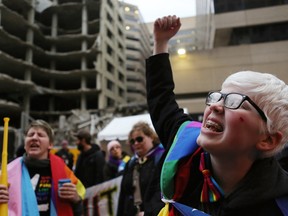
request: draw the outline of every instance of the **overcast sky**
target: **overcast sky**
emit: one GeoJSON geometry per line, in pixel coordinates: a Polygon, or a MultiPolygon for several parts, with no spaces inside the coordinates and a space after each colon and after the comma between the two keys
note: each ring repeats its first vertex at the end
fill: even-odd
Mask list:
{"type": "Polygon", "coordinates": [[[123,1],[138,6],[141,13],[143,17],[145,22],[152,22],[156,20],[157,18],[162,17],[168,15],[176,15],[180,17],[186,17],[195,16],[195,0],[121,0],[123,1]]]}

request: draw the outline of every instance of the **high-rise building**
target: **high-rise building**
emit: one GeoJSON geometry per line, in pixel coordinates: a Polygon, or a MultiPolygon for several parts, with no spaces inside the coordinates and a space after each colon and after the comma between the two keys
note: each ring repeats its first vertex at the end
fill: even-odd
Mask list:
{"type": "Polygon", "coordinates": [[[5,0],[0,0],[0,108],[1,116],[11,116],[11,125],[19,127],[22,118],[22,126],[26,124],[29,118],[39,118],[51,121],[57,121],[60,115],[69,116],[74,110],[89,111],[107,108],[126,102],[126,72],[125,29],[123,17],[118,0],[5,0]]]}
{"type": "Polygon", "coordinates": [[[152,52],[151,49],[150,33],[147,26],[142,17],[141,12],[137,6],[130,4],[121,1],[120,4],[124,13],[125,27],[126,35],[125,46],[126,52],[126,56],[127,88],[127,102],[133,104],[137,103],[141,104],[146,103],[145,68],[145,59],[150,56],[152,52]]]}

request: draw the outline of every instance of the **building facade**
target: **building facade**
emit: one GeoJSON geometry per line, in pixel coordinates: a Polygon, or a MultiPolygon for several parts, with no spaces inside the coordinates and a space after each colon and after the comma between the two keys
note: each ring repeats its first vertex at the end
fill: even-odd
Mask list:
{"type": "Polygon", "coordinates": [[[145,63],[145,59],[149,57],[152,54],[151,47],[150,33],[147,26],[142,17],[138,7],[124,2],[121,2],[120,4],[124,13],[126,36],[125,46],[126,52],[126,56],[127,88],[127,102],[136,104],[137,103],[143,104],[143,102],[146,103],[146,92],[145,63]]]}
{"type": "MultiPolygon", "coordinates": [[[[146,108],[145,73],[145,59],[152,54],[151,38],[153,23],[144,23],[139,9],[135,6],[116,0],[0,0],[0,117],[7,116],[11,118],[10,125],[22,129],[29,119],[41,118],[51,122],[60,122],[56,127],[67,129],[66,118],[71,118],[74,123],[78,121],[81,127],[95,125],[101,120],[103,127],[115,114],[115,109],[119,111],[117,116],[143,113],[146,108]],[[135,103],[137,107],[124,114],[120,107],[135,103]],[[112,109],[111,115],[104,120],[105,115],[100,111],[112,109]]],[[[195,17],[182,18],[182,28],[170,43],[170,56],[174,73],[175,92],[179,105],[200,120],[205,106],[205,97],[210,90],[219,90],[223,81],[227,75],[240,70],[252,70],[272,73],[288,83],[288,15],[288,0],[264,0],[196,0],[197,13],[195,17]],[[180,56],[177,53],[180,48],[185,49],[187,54],[180,56]]]]}
{"type": "Polygon", "coordinates": [[[41,118],[50,122],[57,121],[60,116],[69,116],[75,111],[90,111],[97,110],[115,106],[126,102],[126,73],[125,32],[123,16],[117,0],[35,0],[0,0],[0,104],[1,116],[11,116],[11,125],[17,127],[24,126],[30,118],[41,118]]]}

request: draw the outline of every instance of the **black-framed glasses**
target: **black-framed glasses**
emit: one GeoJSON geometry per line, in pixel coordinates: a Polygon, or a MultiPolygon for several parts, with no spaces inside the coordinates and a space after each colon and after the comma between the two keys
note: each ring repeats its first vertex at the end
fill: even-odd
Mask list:
{"type": "Polygon", "coordinates": [[[215,92],[209,92],[206,98],[206,105],[210,106],[211,104],[216,103],[222,99],[223,97],[224,103],[224,107],[228,108],[229,109],[238,109],[246,99],[257,111],[261,117],[265,122],[267,122],[267,118],[263,111],[246,95],[238,93],[231,93],[225,94],[217,91],[215,92]]]}
{"type": "Polygon", "coordinates": [[[134,145],[136,141],[139,143],[143,141],[144,138],[141,136],[139,136],[134,139],[130,139],[130,144],[133,145],[134,145]]]}

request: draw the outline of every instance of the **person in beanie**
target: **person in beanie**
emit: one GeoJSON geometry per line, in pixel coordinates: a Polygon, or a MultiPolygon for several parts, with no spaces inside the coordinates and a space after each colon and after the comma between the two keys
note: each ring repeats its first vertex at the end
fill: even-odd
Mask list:
{"type": "Polygon", "coordinates": [[[94,144],[91,143],[91,136],[89,132],[89,131],[84,130],[80,130],[76,135],[77,141],[76,139],[76,144],[78,149],[80,153],[77,160],[75,170],[75,174],[82,182],[86,188],[90,187],[103,182],[104,181],[104,177],[103,170],[106,162],[103,154],[98,145],[94,144]]]}
{"type": "Polygon", "coordinates": [[[104,171],[104,178],[105,180],[109,180],[117,177],[122,174],[125,167],[125,166],[130,159],[130,156],[123,152],[122,149],[121,144],[116,140],[111,140],[107,145],[108,161],[105,166],[104,171]]]}

